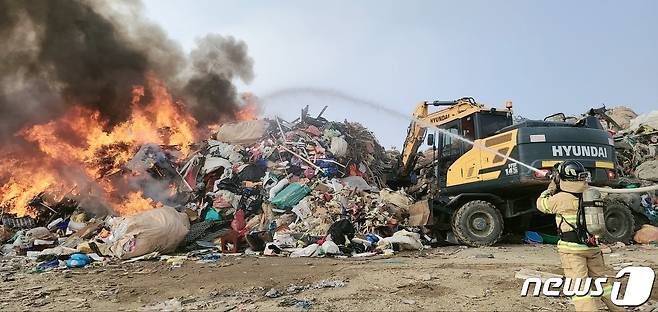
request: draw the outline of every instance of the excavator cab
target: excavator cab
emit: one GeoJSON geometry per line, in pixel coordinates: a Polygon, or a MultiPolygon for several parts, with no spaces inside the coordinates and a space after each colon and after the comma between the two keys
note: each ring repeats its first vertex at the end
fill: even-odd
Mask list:
{"type": "MultiPolygon", "coordinates": [[[[437,153],[437,158],[435,161],[437,165],[437,172],[439,177],[443,177],[447,175],[447,170],[456,160],[473,147],[472,145],[456,138],[456,134],[470,141],[491,136],[501,129],[506,127],[512,125],[512,117],[510,113],[506,111],[489,110],[487,111],[479,111],[463,117],[438,126],[437,127],[448,132],[446,133],[436,131],[428,133],[428,137],[437,138],[434,140],[428,140],[428,145],[432,146],[436,145],[437,153]]],[[[446,179],[439,179],[439,185],[441,189],[446,187],[446,179]]]]}

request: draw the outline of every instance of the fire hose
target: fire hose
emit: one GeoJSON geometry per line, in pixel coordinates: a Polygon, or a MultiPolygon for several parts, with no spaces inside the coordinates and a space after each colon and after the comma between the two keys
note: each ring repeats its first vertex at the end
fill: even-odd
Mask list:
{"type": "Polygon", "coordinates": [[[654,185],[650,186],[637,188],[617,189],[615,189],[598,187],[590,186],[590,188],[594,189],[602,193],[629,194],[627,193],[641,193],[658,190],[658,185],[654,185]]]}

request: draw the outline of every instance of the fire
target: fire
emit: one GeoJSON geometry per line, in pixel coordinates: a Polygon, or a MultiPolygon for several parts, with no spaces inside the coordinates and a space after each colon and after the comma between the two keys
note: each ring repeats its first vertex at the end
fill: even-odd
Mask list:
{"type": "Polygon", "coordinates": [[[149,198],[144,198],[143,193],[139,191],[129,193],[125,196],[123,201],[118,205],[114,207],[115,211],[122,215],[133,215],[153,208],[157,208],[162,207],[162,203],[156,202],[149,198]]]}
{"type": "Polygon", "coordinates": [[[27,160],[19,161],[15,159],[3,159],[0,163],[0,177],[6,176],[6,171],[10,170],[16,172],[8,177],[8,181],[0,188],[0,208],[4,209],[11,208],[11,212],[15,213],[20,216],[34,216],[34,212],[28,209],[27,203],[37,194],[46,189],[52,190],[62,193],[68,185],[60,180],[59,176],[56,172],[49,170],[44,170],[49,164],[38,163],[33,160],[27,160]],[[27,170],[24,166],[28,166],[32,169],[27,170]]]}
{"type": "Polygon", "coordinates": [[[257,119],[258,115],[259,108],[257,104],[253,103],[250,103],[246,105],[240,110],[235,114],[237,120],[245,121],[246,120],[253,120],[257,119]]]}
{"type": "Polygon", "coordinates": [[[240,95],[241,100],[244,104],[241,110],[237,111],[235,115],[235,119],[243,121],[250,120],[256,120],[260,113],[261,113],[260,108],[261,108],[258,99],[259,98],[250,92],[246,92],[240,95]]]}
{"type": "Polygon", "coordinates": [[[134,86],[132,103],[126,103],[131,113],[128,119],[108,130],[107,125],[100,117],[99,112],[89,110],[78,105],[74,106],[59,118],[24,129],[17,134],[35,147],[39,151],[24,155],[0,150],[0,180],[3,184],[0,190],[0,208],[21,216],[32,214],[26,206],[33,197],[44,191],[60,196],[76,185],[87,183],[104,190],[107,203],[119,214],[133,214],[155,206],[152,200],[144,198],[142,193],[137,191],[124,194],[118,191],[109,177],[120,171],[123,165],[130,160],[142,144],[150,143],[177,147],[182,157],[190,151],[190,146],[197,139],[196,122],[192,116],[183,110],[181,103],[175,102],[165,86],[155,78],[150,77],[146,86],[134,86]],[[148,102],[144,103],[147,90],[149,94],[148,102]]]}

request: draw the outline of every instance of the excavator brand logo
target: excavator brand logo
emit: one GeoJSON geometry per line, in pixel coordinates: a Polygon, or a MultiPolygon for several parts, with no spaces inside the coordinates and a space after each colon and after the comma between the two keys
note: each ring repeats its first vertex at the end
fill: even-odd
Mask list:
{"type": "MultiPolygon", "coordinates": [[[[521,296],[526,297],[528,293],[531,283],[536,283],[532,292],[532,296],[538,297],[541,291],[543,295],[550,297],[557,297],[562,295],[571,296],[582,296],[598,297],[602,296],[606,291],[604,286],[608,281],[608,277],[577,279],[565,278],[549,278],[542,284],[542,279],[535,277],[525,279],[521,292],[521,296]]],[[[639,306],[647,302],[651,294],[655,277],[655,273],[651,267],[625,267],[616,274],[616,280],[628,274],[628,281],[624,292],[621,291],[622,283],[618,281],[612,282],[612,289],[610,294],[610,298],[613,303],[618,306],[639,306]]]]}
{"type": "Polygon", "coordinates": [[[605,147],[589,146],[558,145],[554,145],[552,148],[552,153],[553,157],[592,157],[607,158],[608,154],[605,147]]]}
{"type": "Polygon", "coordinates": [[[451,116],[448,114],[444,115],[441,115],[431,119],[431,122],[437,122],[445,120],[449,118],[451,116]]]}

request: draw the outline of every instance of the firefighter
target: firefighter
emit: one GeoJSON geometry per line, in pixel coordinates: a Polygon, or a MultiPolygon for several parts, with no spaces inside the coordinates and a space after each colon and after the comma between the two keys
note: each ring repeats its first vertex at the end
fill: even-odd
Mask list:
{"type": "MultiPolygon", "coordinates": [[[[565,277],[570,278],[573,284],[576,278],[584,279],[588,277],[594,278],[607,276],[602,254],[595,237],[588,234],[586,227],[578,222],[578,212],[581,205],[582,194],[588,187],[589,173],[580,162],[573,160],[568,160],[560,163],[553,175],[553,179],[547,190],[543,192],[537,202],[538,209],[543,213],[556,215],[556,221],[560,238],[557,245],[558,250],[565,277]]],[[[602,300],[611,311],[623,311],[618,307],[613,305],[610,299],[611,285],[606,283],[603,296],[599,298],[588,296],[572,296],[576,311],[597,311],[602,300]]]]}

